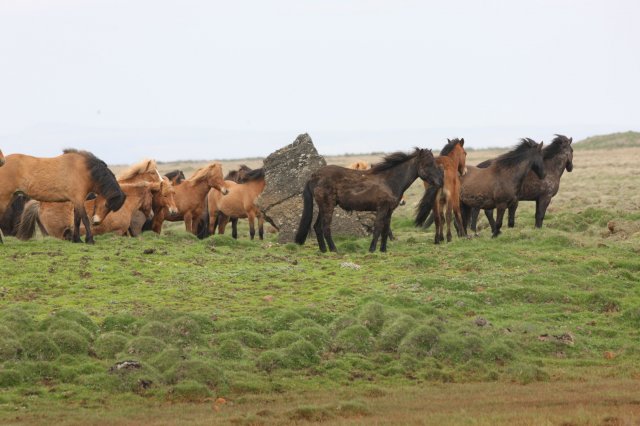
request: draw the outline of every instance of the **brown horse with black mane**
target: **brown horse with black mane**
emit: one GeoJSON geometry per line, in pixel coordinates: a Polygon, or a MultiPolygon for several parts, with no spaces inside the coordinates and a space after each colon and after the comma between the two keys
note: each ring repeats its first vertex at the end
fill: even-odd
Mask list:
{"type": "MultiPolygon", "coordinates": [[[[542,154],[543,143],[537,143],[532,139],[524,138],[516,148],[496,158],[488,168],[467,167],[467,174],[461,178],[461,191],[460,195],[463,224],[465,232],[469,222],[470,211],[473,207],[487,209],[498,208],[496,226],[493,232],[493,237],[497,237],[500,233],[504,214],[507,208],[516,201],[524,179],[531,170],[541,179],[545,178],[544,164],[542,154]]],[[[423,196],[417,217],[421,215],[426,219],[428,212],[423,211],[422,207],[428,205],[423,196]]]]}
{"type": "MultiPolygon", "coordinates": [[[[542,150],[546,175],[544,179],[539,179],[532,171],[527,175],[520,190],[518,197],[519,201],[536,201],[535,222],[535,228],[541,228],[543,223],[547,208],[554,196],[558,193],[560,180],[565,170],[570,173],[573,168],[573,156],[572,139],[562,135],[556,134],[552,142],[542,150]]],[[[515,224],[515,215],[518,205],[518,200],[508,208],[508,227],[513,228],[515,224]]],[[[479,209],[473,209],[471,215],[471,228],[475,233],[479,209]]],[[[496,226],[493,217],[493,210],[484,210],[492,229],[496,226]]],[[[493,160],[488,160],[477,165],[477,167],[484,168],[488,167],[493,160]]]]}
{"type": "Polygon", "coordinates": [[[375,165],[369,170],[360,171],[333,165],[322,167],[312,174],[305,186],[303,192],[304,208],[295,240],[299,244],[304,244],[310,230],[313,214],[313,202],[315,198],[319,211],[314,227],[319,247],[322,252],[326,251],[326,241],[331,251],[337,251],[331,235],[331,224],[333,212],[337,204],[347,211],[376,211],[376,218],[374,224],[373,237],[368,251],[375,252],[379,237],[382,237],[380,251],[385,252],[390,228],[391,215],[399,203],[403,193],[419,177],[437,187],[443,186],[443,172],[436,164],[431,150],[417,148],[410,154],[399,152],[386,156],[382,162],[375,165]]]}
{"type": "Polygon", "coordinates": [[[466,165],[466,152],[464,148],[464,138],[450,140],[441,151],[440,156],[436,158],[436,163],[444,170],[444,183],[442,188],[436,188],[424,183],[426,190],[419,208],[419,213],[414,220],[417,226],[422,225],[426,219],[426,215],[433,209],[433,215],[436,226],[435,235],[435,245],[444,240],[444,230],[443,221],[446,217],[447,229],[447,242],[452,241],[451,224],[452,216],[455,216],[458,237],[466,236],[462,222],[462,218],[460,206],[460,176],[465,175],[467,170],[466,165]]]}
{"type": "Polygon", "coordinates": [[[97,225],[109,212],[118,210],[124,203],[126,197],[117,182],[115,177],[104,162],[88,152],[66,149],[62,155],[52,158],[41,158],[20,154],[13,154],[6,157],[6,163],[0,170],[0,217],[4,213],[15,193],[19,192],[30,198],[41,201],[60,202],[71,201],[74,209],[74,219],[73,242],[80,242],[80,221],[87,228],[86,243],[94,243],[91,231],[91,223],[87,214],[84,203],[88,195],[92,192],[103,196],[103,202],[97,203],[92,222],[97,225]]]}

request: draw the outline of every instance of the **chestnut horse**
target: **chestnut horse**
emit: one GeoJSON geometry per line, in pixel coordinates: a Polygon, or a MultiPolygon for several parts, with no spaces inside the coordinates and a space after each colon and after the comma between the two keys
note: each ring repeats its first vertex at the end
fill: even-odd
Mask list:
{"type": "MultiPolygon", "coordinates": [[[[43,236],[51,236],[62,239],[71,239],[73,223],[73,204],[67,203],[40,202],[32,199],[25,206],[16,236],[20,239],[25,240],[32,238],[37,224],[43,236]]],[[[118,211],[112,212],[103,219],[100,224],[91,226],[93,234],[97,235],[114,232],[120,235],[127,235],[132,216],[136,211],[141,211],[146,215],[152,216],[152,201],[154,194],[160,191],[163,182],[150,183],[142,181],[142,182],[128,184],[124,183],[119,186],[126,195],[125,203],[118,211]]],[[[85,201],[85,207],[87,211],[93,211],[95,205],[100,203],[101,195],[93,199],[85,201]]],[[[87,230],[83,227],[81,233],[87,230]]]]}
{"type": "Polygon", "coordinates": [[[87,228],[86,243],[94,243],[91,231],[91,225],[84,204],[88,194],[92,192],[103,196],[103,202],[97,203],[92,222],[97,225],[109,212],[118,210],[124,203],[125,197],[114,176],[105,163],[89,152],[67,149],[62,155],[52,158],[40,158],[19,154],[13,154],[6,157],[6,163],[0,170],[0,217],[5,212],[15,192],[21,192],[26,196],[40,201],[57,202],[71,201],[74,209],[73,242],[80,242],[80,221],[87,228]]]}
{"type": "Polygon", "coordinates": [[[447,231],[447,243],[452,240],[451,225],[452,216],[455,215],[457,233],[459,237],[466,236],[462,222],[462,218],[460,206],[460,176],[466,175],[466,152],[464,148],[464,138],[450,140],[441,151],[440,156],[436,158],[436,163],[444,170],[444,183],[442,188],[435,188],[424,182],[425,193],[418,208],[420,214],[416,216],[415,221],[416,226],[422,226],[432,209],[436,226],[434,244],[444,241],[444,230],[443,221],[446,215],[447,231]]]}
{"type": "Polygon", "coordinates": [[[197,235],[197,229],[198,221],[201,217],[205,208],[205,199],[208,192],[213,188],[220,190],[224,194],[228,193],[222,173],[222,167],[220,163],[212,163],[197,170],[191,177],[180,184],[174,187],[175,193],[175,199],[178,213],[174,215],[169,214],[168,208],[161,209],[154,217],[152,223],[153,232],[160,233],[164,220],[175,221],[184,220],[186,230],[197,235]]]}
{"type": "Polygon", "coordinates": [[[436,164],[431,150],[417,148],[410,154],[399,152],[386,156],[382,162],[375,165],[369,170],[360,171],[332,165],[322,167],[312,174],[305,186],[303,192],[304,207],[295,240],[299,244],[304,244],[310,230],[313,216],[313,203],[315,198],[319,211],[314,227],[320,251],[326,252],[326,241],[330,250],[336,252],[336,247],[331,236],[331,224],[333,212],[337,204],[347,211],[376,211],[372,242],[368,251],[375,252],[379,237],[382,236],[380,251],[385,252],[389,232],[391,215],[399,203],[403,193],[418,177],[437,187],[443,186],[443,172],[436,164]]]}
{"type": "MultiPolygon", "coordinates": [[[[258,218],[258,235],[262,241],[264,234],[264,219],[262,214],[255,204],[256,199],[262,192],[265,186],[264,169],[261,168],[242,172],[241,183],[237,183],[230,180],[225,181],[226,186],[229,190],[227,195],[223,195],[219,190],[213,189],[209,192],[207,201],[208,205],[209,227],[209,234],[215,234],[216,217],[221,213],[237,222],[237,218],[247,218],[249,223],[250,233],[250,238],[254,240],[255,234],[255,219],[258,218]]],[[[233,225],[232,234],[233,238],[237,238],[237,227],[233,225]]],[[[224,233],[223,219],[219,224],[219,230],[221,234],[224,233]]]]}
{"type": "MultiPolygon", "coordinates": [[[[201,239],[205,238],[215,233],[216,227],[219,234],[224,234],[228,222],[231,221],[232,227],[232,237],[236,240],[238,235],[237,230],[238,217],[229,217],[219,210],[214,220],[212,228],[210,232],[210,220],[209,209],[206,208],[200,225],[199,223],[198,237],[201,239]]],[[[225,177],[225,181],[231,181],[237,183],[243,183],[246,173],[250,172],[252,169],[245,165],[240,165],[238,170],[230,170],[225,177]]],[[[209,203],[207,195],[207,205],[209,203]]]]}
{"type": "MultiPolygon", "coordinates": [[[[535,228],[541,228],[543,223],[547,208],[554,196],[558,193],[560,180],[565,170],[570,173],[573,168],[573,157],[572,138],[556,134],[552,142],[542,150],[546,175],[545,179],[539,179],[532,171],[527,175],[520,190],[518,197],[519,201],[536,201],[535,228]]],[[[515,224],[515,215],[518,205],[517,201],[508,207],[508,227],[513,228],[515,224]]],[[[473,209],[471,215],[471,228],[475,233],[479,209],[473,209]]],[[[493,217],[493,210],[484,210],[492,229],[496,226],[493,217]]],[[[483,168],[490,166],[492,159],[476,165],[483,168]]]]}
{"type": "Polygon", "coordinates": [[[544,163],[542,155],[543,142],[537,143],[532,139],[524,138],[516,148],[498,157],[486,168],[468,167],[468,172],[461,180],[461,201],[463,224],[465,231],[469,223],[470,211],[473,207],[484,209],[498,208],[496,225],[492,235],[495,239],[500,233],[504,214],[507,208],[517,201],[518,195],[523,182],[528,173],[532,171],[542,180],[545,176],[544,163]]]}

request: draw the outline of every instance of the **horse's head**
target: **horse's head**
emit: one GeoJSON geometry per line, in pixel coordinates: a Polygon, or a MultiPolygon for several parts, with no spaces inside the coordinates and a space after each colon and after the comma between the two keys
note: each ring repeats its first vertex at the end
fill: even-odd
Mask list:
{"type": "Polygon", "coordinates": [[[544,168],[544,163],[542,150],[543,146],[543,142],[539,142],[541,143],[535,145],[531,150],[532,154],[532,164],[531,168],[538,177],[540,179],[544,179],[546,175],[544,168]]]}
{"type": "Polygon", "coordinates": [[[169,215],[173,216],[177,214],[178,210],[177,206],[175,202],[175,190],[172,185],[170,180],[165,176],[162,181],[154,184],[151,186],[151,190],[154,195],[154,201],[158,206],[167,208],[169,215]]]}
{"type": "Polygon", "coordinates": [[[142,212],[148,219],[152,219],[154,215],[153,208],[153,192],[149,186],[143,192],[140,206],[138,210],[142,212]]]}
{"type": "Polygon", "coordinates": [[[568,154],[567,156],[567,160],[565,166],[567,172],[572,172],[573,168],[573,154],[572,141],[572,137],[569,137],[566,143],[566,149],[568,154]]]}
{"type": "Polygon", "coordinates": [[[452,140],[448,139],[448,144],[443,150],[440,155],[447,155],[451,157],[458,165],[457,169],[460,175],[464,176],[467,172],[466,163],[466,159],[467,153],[464,147],[464,138],[456,139],[458,138],[452,140]],[[443,154],[444,150],[448,151],[448,154],[443,154]]]}
{"type": "Polygon", "coordinates": [[[104,195],[98,194],[95,198],[92,211],[86,213],[91,213],[91,224],[95,226],[100,225],[107,215],[112,212],[119,211],[127,197],[124,192],[120,191],[120,194],[109,198],[105,198],[104,195]]]}
{"type": "Polygon", "coordinates": [[[207,168],[206,174],[207,178],[207,182],[209,186],[218,190],[224,195],[228,194],[228,190],[225,183],[222,171],[222,165],[219,163],[211,163],[207,168]]]}
{"type": "Polygon", "coordinates": [[[444,177],[444,173],[442,169],[436,165],[435,159],[431,150],[423,149],[418,149],[417,158],[417,169],[419,177],[430,184],[436,187],[440,187],[443,185],[444,177]]]}

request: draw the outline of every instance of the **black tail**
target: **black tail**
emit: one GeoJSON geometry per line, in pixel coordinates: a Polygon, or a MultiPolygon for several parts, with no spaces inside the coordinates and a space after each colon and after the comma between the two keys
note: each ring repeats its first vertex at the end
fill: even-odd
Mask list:
{"type": "Polygon", "coordinates": [[[437,193],[440,188],[433,186],[435,185],[430,185],[428,189],[425,191],[423,196],[417,209],[416,217],[414,222],[416,226],[422,226],[433,209],[435,202],[437,193]]]}
{"type": "Polygon", "coordinates": [[[36,225],[39,219],[39,214],[40,202],[33,200],[25,204],[15,235],[18,239],[26,241],[32,238],[35,234],[36,225]]]}
{"type": "Polygon", "coordinates": [[[302,215],[297,233],[295,237],[295,242],[298,244],[303,245],[305,242],[309,232],[311,225],[313,217],[313,193],[311,187],[311,181],[308,181],[305,186],[303,193],[303,200],[304,206],[302,215]]]}
{"type": "Polygon", "coordinates": [[[18,228],[25,205],[29,198],[21,193],[15,193],[12,198],[9,206],[0,219],[0,230],[1,228],[6,236],[15,236],[18,228]]]}
{"type": "Polygon", "coordinates": [[[427,218],[423,225],[423,228],[428,229],[434,222],[434,216],[433,211],[432,211],[427,218]]]}
{"type": "Polygon", "coordinates": [[[152,225],[153,223],[152,219],[146,219],[145,223],[144,223],[142,228],[142,232],[147,231],[153,230],[152,229],[152,225]]]}

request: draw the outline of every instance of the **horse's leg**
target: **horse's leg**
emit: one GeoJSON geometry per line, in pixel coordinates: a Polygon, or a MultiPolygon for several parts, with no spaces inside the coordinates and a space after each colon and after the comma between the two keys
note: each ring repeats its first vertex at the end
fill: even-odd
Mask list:
{"type": "Polygon", "coordinates": [[[319,210],[317,218],[314,224],[314,230],[318,242],[319,248],[321,252],[326,252],[327,249],[325,243],[322,230],[323,226],[323,209],[319,206],[319,210]]]}
{"type": "Polygon", "coordinates": [[[255,215],[253,211],[249,211],[248,213],[247,211],[247,218],[249,223],[250,233],[250,239],[253,240],[255,236],[255,215]]]}
{"type": "Polygon", "coordinates": [[[495,226],[492,237],[494,238],[498,236],[501,232],[500,230],[502,226],[504,215],[506,208],[504,207],[497,207],[497,212],[495,226]]]}
{"type": "Polygon", "coordinates": [[[259,214],[258,219],[258,225],[259,239],[262,240],[264,239],[264,218],[262,214],[259,214]]]}
{"type": "Polygon", "coordinates": [[[378,240],[380,236],[385,225],[386,213],[387,209],[379,206],[377,211],[375,220],[374,225],[372,239],[369,250],[371,252],[375,252],[377,245],[378,240]]]}
{"type": "MultiPolygon", "coordinates": [[[[78,208],[74,208],[74,215],[78,213],[78,216],[82,222],[85,228],[85,242],[88,244],[94,244],[95,242],[92,235],[91,230],[91,224],[90,222],[83,204],[78,208]]],[[[79,240],[79,223],[76,218],[77,225],[75,230],[78,230],[78,238],[79,240]]]]}
{"type": "Polygon", "coordinates": [[[544,218],[546,214],[546,211],[550,203],[551,199],[550,197],[543,197],[545,198],[540,198],[536,200],[536,219],[535,228],[541,228],[543,223],[544,218]]]}
{"type": "Polygon", "coordinates": [[[477,222],[479,215],[480,209],[475,207],[471,209],[471,222],[470,227],[472,231],[473,231],[475,235],[477,232],[477,222]]]}
{"type": "Polygon", "coordinates": [[[485,215],[490,225],[492,232],[495,230],[496,221],[494,220],[493,215],[493,209],[485,209],[485,215]]]}
{"type": "Polygon", "coordinates": [[[74,243],[78,243],[82,242],[80,236],[80,224],[82,219],[77,209],[75,207],[74,209],[74,224],[72,236],[72,242],[74,243]]]}
{"type": "Polygon", "coordinates": [[[383,225],[381,242],[380,251],[382,252],[386,252],[387,242],[388,238],[390,234],[390,225],[391,217],[393,210],[389,209],[388,214],[384,220],[384,225],[383,225]]]}
{"type": "Polygon", "coordinates": [[[162,233],[161,232],[165,216],[165,209],[162,209],[153,217],[152,222],[152,231],[158,234],[162,233]]]}
{"type": "Polygon", "coordinates": [[[462,222],[462,227],[466,235],[467,229],[469,225],[471,212],[471,208],[468,205],[461,202],[460,205],[461,214],[462,222]]]}
{"type": "Polygon", "coordinates": [[[191,212],[188,212],[184,214],[183,218],[185,226],[185,230],[190,233],[193,233],[193,228],[192,230],[193,224],[193,216],[191,212]]]}
{"type": "Polygon", "coordinates": [[[334,208],[333,204],[329,204],[329,208],[325,211],[325,215],[323,218],[323,225],[322,227],[323,231],[323,235],[326,241],[331,252],[336,252],[337,250],[331,234],[331,226],[334,208]]]}
{"type": "Polygon", "coordinates": [[[452,209],[450,205],[447,205],[446,219],[447,227],[447,242],[451,242],[452,240],[451,223],[453,214],[452,209]]]}
{"type": "Polygon", "coordinates": [[[238,232],[237,230],[238,218],[231,218],[232,228],[232,236],[234,239],[238,239],[238,232]]]}
{"type": "Polygon", "coordinates": [[[434,244],[440,244],[440,232],[442,224],[442,220],[440,212],[440,206],[439,193],[436,197],[432,212],[435,228],[434,244]]]}
{"type": "MultiPolygon", "coordinates": [[[[515,225],[515,214],[518,207],[518,201],[517,201],[508,207],[508,227],[512,229],[515,225]]],[[[537,206],[537,202],[536,200],[536,204],[537,206]]],[[[537,215],[537,210],[536,213],[537,215]]]]}

